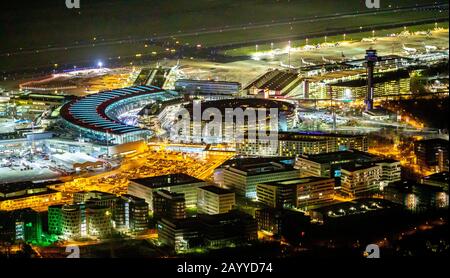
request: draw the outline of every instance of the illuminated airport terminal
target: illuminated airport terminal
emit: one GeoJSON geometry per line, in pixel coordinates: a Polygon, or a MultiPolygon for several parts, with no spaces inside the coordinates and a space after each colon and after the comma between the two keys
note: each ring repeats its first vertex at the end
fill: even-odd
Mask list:
{"type": "MultiPolygon", "coordinates": [[[[209,0],[133,1],[125,0],[81,1],[81,9],[66,9],[67,1],[57,0],[30,5],[12,1],[0,9],[9,23],[0,35],[0,258],[145,258],[146,270],[168,273],[193,273],[208,276],[217,272],[261,273],[261,259],[273,266],[273,273],[284,272],[291,261],[293,270],[299,270],[301,258],[373,258],[369,246],[377,246],[382,259],[401,257],[443,257],[449,255],[448,220],[448,146],[449,44],[448,1],[380,1],[380,8],[369,8],[366,1],[313,1],[209,0]],[[229,268],[219,264],[226,258],[234,258],[229,268]],[[162,259],[153,267],[151,258],[162,259]]],[[[130,268],[122,268],[130,276],[130,268]]]]}
{"type": "Polygon", "coordinates": [[[148,139],[153,133],[149,130],[140,128],[123,122],[119,119],[122,114],[135,110],[138,112],[146,105],[157,101],[162,102],[178,97],[176,92],[166,91],[156,87],[150,86],[137,86],[132,87],[103,92],[96,94],[90,95],[80,99],[72,101],[63,106],[60,113],[66,124],[73,130],[81,135],[98,141],[115,144],[119,144],[148,139]]]}

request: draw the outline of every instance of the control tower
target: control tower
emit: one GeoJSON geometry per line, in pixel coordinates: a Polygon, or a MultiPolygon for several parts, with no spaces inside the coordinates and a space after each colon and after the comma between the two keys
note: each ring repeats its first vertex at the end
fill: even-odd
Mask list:
{"type": "Polygon", "coordinates": [[[379,61],[379,57],[377,55],[377,51],[372,49],[368,49],[370,50],[366,50],[366,54],[365,59],[366,60],[365,64],[367,72],[367,94],[365,102],[366,106],[366,111],[372,110],[373,109],[374,87],[374,70],[375,64],[379,61]]]}

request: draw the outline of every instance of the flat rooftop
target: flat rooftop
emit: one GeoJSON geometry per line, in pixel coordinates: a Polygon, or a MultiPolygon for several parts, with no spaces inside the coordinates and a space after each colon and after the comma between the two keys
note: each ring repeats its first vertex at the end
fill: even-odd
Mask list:
{"type": "Polygon", "coordinates": [[[349,161],[347,162],[356,161],[369,162],[376,158],[376,156],[362,151],[350,150],[352,151],[342,151],[326,153],[309,155],[303,155],[299,157],[309,160],[320,164],[341,161],[349,161]]]}
{"type": "Polygon", "coordinates": [[[120,196],[120,198],[129,200],[133,202],[145,202],[145,199],[141,198],[138,197],[133,195],[128,194],[124,194],[120,196]]]}
{"type": "Polygon", "coordinates": [[[431,192],[442,192],[443,188],[435,186],[425,184],[421,184],[417,182],[409,180],[405,180],[403,181],[399,181],[391,183],[383,190],[388,190],[393,189],[400,192],[407,193],[422,192],[426,191],[431,192]]]}
{"type": "Polygon", "coordinates": [[[400,163],[400,161],[394,159],[388,158],[381,158],[383,159],[376,160],[375,164],[376,163],[400,163]]]}
{"type": "Polygon", "coordinates": [[[185,195],[183,193],[179,193],[173,192],[163,189],[161,190],[156,191],[156,194],[163,196],[167,198],[176,199],[185,199],[185,195]]]}
{"type": "Polygon", "coordinates": [[[0,184],[0,197],[5,194],[5,195],[8,194],[25,190],[28,190],[40,188],[45,188],[52,185],[61,184],[62,182],[58,180],[53,180],[55,181],[51,181],[33,182],[32,181],[20,182],[10,183],[0,184]]]}
{"type": "Polygon", "coordinates": [[[449,172],[445,171],[446,172],[442,172],[430,175],[423,178],[424,182],[429,181],[444,183],[447,183],[448,185],[449,179],[449,172]]]}
{"type": "Polygon", "coordinates": [[[179,230],[189,230],[195,232],[200,228],[200,222],[198,217],[190,217],[179,219],[173,219],[165,218],[163,217],[162,219],[158,221],[158,224],[161,223],[165,224],[170,223],[168,224],[174,228],[172,229],[179,230]]]}
{"type": "Polygon", "coordinates": [[[244,172],[248,175],[255,175],[271,173],[280,172],[290,171],[295,170],[292,166],[275,162],[259,162],[261,163],[241,164],[237,164],[231,167],[237,170],[244,172]]]}
{"type": "Polygon", "coordinates": [[[329,138],[358,138],[365,137],[365,135],[342,134],[333,133],[313,132],[281,132],[281,130],[278,134],[278,139],[281,140],[299,141],[316,140],[321,140],[319,139],[325,140],[329,138]]]}
{"type": "Polygon", "coordinates": [[[177,84],[182,83],[187,83],[202,84],[206,84],[208,85],[213,84],[230,85],[237,86],[241,86],[241,83],[237,82],[229,81],[224,81],[210,80],[204,79],[206,80],[185,79],[179,79],[175,82],[177,84]]]}
{"type": "Polygon", "coordinates": [[[200,189],[211,192],[212,193],[219,195],[223,195],[233,193],[231,190],[225,189],[217,186],[209,185],[207,186],[200,187],[200,189]]]}
{"type": "Polygon", "coordinates": [[[178,174],[172,174],[160,176],[152,177],[145,178],[133,179],[131,181],[149,188],[160,188],[173,186],[177,186],[186,184],[199,183],[204,183],[204,181],[188,175],[180,173],[178,174]]]}
{"type": "Polygon", "coordinates": [[[435,138],[431,139],[425,139],[417,141],[416,140],[416,144],[420,144],[437,145],[444,145],[448,147],[449,141],[444,139],[438,138],[435,138]]]}
{"type": "Polygon", "coordinates": [[[250,158],[244,157],[246,158],[238,158],[230,159],[223,164],[223,166],[233,166],[241,164],[253,164],[267,162],[271,162],[280,163],[286,165],[291,165],[295,162],[293,157],[248,157],[250,158]]]}
{"type": "Polygon", "coordinates": [[[303,178],[299,178],[282,180],[278,181],[270,182],[265,182],[262,184],[277,186],[286,186],[304,184],[311,183],[321,181],[329,180],[333,180],[334,182],[334,178],[316,177],[305,177],[303,178]]]}
{"type": "Polygon", "coordinates": [[[18,199],[25,198],[32,196],[38,196],[51,194],[60,192],[49,188],[45,188],[44,190],[40,191],[27,190],[24,194],[8,196],[0,197],[0,201],[10,200],[14,200],[18,199]]]}
{"type": "Polygon", "coordinates": [[[345,164],[340,168],[343,170],[352,171],[350,172],[357,171],[367,169],[375,167],[380,167],[374,163],[361,163],[363,164],[355,163],[347,163],[349,164],[345,164]]]}
{"type": "Polygon", "coordinates": [[[244,212],[237,210],[230,210],[229,212],[225,213],[211,215],[207,214],[200,214],[197,216],[202,224],[211,225],[221,225],[225,224],[229,221],[243,220],[252,221],[253,221],[253,217],[250,215],[244,212]]]}
{"type": "Polygon", "coordinates": [[[24,219],[24,217],[37,212],[30,208],[24,208],[24,209],[8,211],[0,211],[0,225],[4,225],[7,223],[11,223],[11,221],[15,221],[14,222],[18,220],[24,219]]]}
{"type": "Polygon", "coordinates": [[[402,205],[395,204],[389,201],[382,199],[359,199],[349,202],[344,202],[321,207],[313,210],[314,211],[322,213],[322,215],[333,218],[343,217],[347,216],[367,213],[389,209],[396,208],[400,208],[402,205]]]}
{"type": "Polygon", "coordinates": [[[312,82],[332,81],[335,80],[347,77],[353,77],[359,75],[363,75],[365,74],[365,70],[361,69],[353,70],[346,70],[334,71],[330,71],[323,75],[317,76],[308,77],[308,80],[312,82]]]}
{"type": "MultiPolygon", "coordinates": [[[[236,109],[236,108],[249,109],[263,109],[278,108],[279,113],[294,114],[296,106],[289,102],[281,100],[270,99],[254,98],[234,98],[232,99],[223,99],[217,100],[205,101],[201,103],[201,111],[203,112],[209,108],[213,108],[218,109],[223,113],[223,118],[227,113],[227,109],[231,108],[236,109]]],[[[193,103],[190,103],[184,106],[192,115],[193,111],[193,103]]],[[[268,114],[268,112],[265,113],[268,114]]]]}

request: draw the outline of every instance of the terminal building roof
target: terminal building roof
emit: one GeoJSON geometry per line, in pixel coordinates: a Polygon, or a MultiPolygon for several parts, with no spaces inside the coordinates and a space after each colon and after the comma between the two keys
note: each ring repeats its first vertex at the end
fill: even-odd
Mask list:
{"type": "Polygon", "coordinates": [[[108,107],[120,101],[128,101],[132,102],[136,98],[149,98],[156,101],[163,101],[171,99],[176,96],[175,92],[166,91],[154,86],[136,86],[125,88],[112,90],[90,95],[70,102],[63,106],[61,110],[61,115],[64,119],[73,124],[85,128],[95,130],[100,132],[116,134],[123,134],[142,131],[142,129],[122,123],[107,115],[106,111],[108,107]]]}

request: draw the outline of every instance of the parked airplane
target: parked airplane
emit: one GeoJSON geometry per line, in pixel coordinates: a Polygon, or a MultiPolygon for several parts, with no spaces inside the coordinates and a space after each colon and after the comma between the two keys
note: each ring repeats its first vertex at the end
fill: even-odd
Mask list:
{"type": "Polygon", "coordinates": [[[408,54],[414,54],[418,51],[417,50],[416,48],[412,48],[406,47],[403,43],[403,50],[408,54]]]}
{"type": "Polygon", "coordinates": [[[301,60],[303,65],[315,66],[317,64],[314,63],[305,61],[302,57],[301,60]]]}
{"type": "Polygon", "coordinates": [[[322,60],[327,63],[334,64],[336,63],[336,61],[328,59],[327,59],[323,56],[322,55],[322,60]]]}
{"type": "Polygon", "coordinates": [[[304,48],[304,50],[314,50],[317,48],[315,46],[311,45],[306,45],[302,48],[304,48]]]}
{"type": "Polygon", "coordinates": [[[292,69],[296,69],[296,70],[300,68],[301,67],[296,67],[292,65],[287,65],[280,61],[280,66],[284,68],[292,69]]]}
{"type": "Polygon", "coordinates": [[[435,46],[431,45],[426,45],[424,44],[425,49],[427,53],[434,51],[436,51],[439,49],[435,46]]]}

